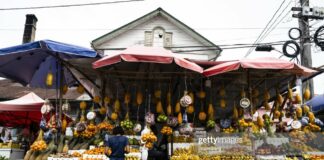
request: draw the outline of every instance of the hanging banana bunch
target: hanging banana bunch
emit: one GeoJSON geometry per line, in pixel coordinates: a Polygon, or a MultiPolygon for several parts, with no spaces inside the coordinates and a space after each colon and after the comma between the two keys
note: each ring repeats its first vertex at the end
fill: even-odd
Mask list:
{"type": "Polygon", "coordinates": [[[104,101],[105,105],[106,105],[110,104],[111,100],[111,98],[107,96],[105,96],[104,101]]]}
{"type": "Polygon", "coordinates": [[[114,102],[114,111],[118,113],[120,112],[120,108],[121,106],[120,102],[118,98],[116,98],[116,100],[114,102]]]}
{"type": "Polygon", "coordinates": [[[270,94],[269,90],[265,90],[264,93],[263,100],[267,102],[270,100],[270,94]]]}
{"type": "Polygon", "coordinates": [[[139,107],[143,102],[143,93],[140,91],[138,91],[136,95],[136,102],[139,107]]]}
{"type": "Polygon", "coordinates": [[[246,97],[246,93],[244,89],[244,86],[240,92],[240,95],[241,99],[246,97]]]}
{"type": "Polygon", "coordinates": [[[210,104],[209,102],[208,107],[208,113],[209,119],[213,119],[214,115],[214,108],[211,102],[210,104]]]}
{"type": "Polygon", "coordinates": [[[53,85],[53,81],[54,77],[51,71],[50,70],[47,74],[46,79],[46,84],[49,88],[50,87],[53,85]]]}
{"type": "Polygon", "coordinates": [[[191,105],[190,105],[186,108],[186,112],[189,114],[195,113],[194,112],[194,107],[192,103],[191,105]]]}
{"type": "Polygon", "coordinates": [[[77,92],[80,94],[83,94],[84,92],[85,91],[83,86],[81,85],[80,84],[77,88],[77,92]]]}
{"type": "Polygon", "coordinates": [[[128,106],[131,101],[131,94],[128,92],[126,92],[124,96],[124,103],[128,106]]]}
{"type": "Polygon", "coordinates": [[[164,113],[162,104],[161,100],[159,100],[156,105],[156,112],[160,114],[163,114],[164,113]]]}
{"type": "Polygon", "coordinates": [[[239,117],[238,109],[237,108],[235,104],[234,103],[233,111],[233,115],[232,115],[234,120],[237,120],[239,117]]]}
{"type": "Polygon", "coordinates": [[[181,110],[180,100],[178,100],[175,106],[175,113],[179,113],[181,110]]]}
{"type": "Polygon", "coordinates": [[[220,106],[221,108],[225,108],[226,106],[226,100],[224,99],[220,99],[220,106]]]}
{"type": "Polygon", "coordinates": [[[311,96],[310,93],[309,85],[307,85],[305,90],[303,94],[303,96],[305,101],[309,100],[311,96]]]}

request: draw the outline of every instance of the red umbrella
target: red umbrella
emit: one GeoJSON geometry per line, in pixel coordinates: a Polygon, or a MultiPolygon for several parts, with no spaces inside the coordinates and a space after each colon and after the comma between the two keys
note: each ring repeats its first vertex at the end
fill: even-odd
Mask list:
{"type": "Polygon", "coordinates": [[[109,55],[93,63],[93,68],[95,69],[114,64],[124,61],[129,62],[142,62],[149,63],[170,64],[174,62],[174,63],[183,68],[194,71],[199,73],[203,73],[203,68],[202,68],[198,65],[183,58],[177,57],[178,56],[169,50],[159,47],[150,47],[138,46],[134,46],[126,49],[120,52],[121,53],[113,54],[109,55]]]}
{"type": "Polygon", "coordinates": [[[317,72],[317,71],[313,70],[291,62],[280,59],[268,57],[266,58],[246,59],[231,61],[224,62],[216,65],[205,70],[204,70],[203,74],[208,77],[240,69],[240,68],[259,69],[270,69],[277,70],[280,72],[292,73],[301,76],[309,76],[317,72]]]}

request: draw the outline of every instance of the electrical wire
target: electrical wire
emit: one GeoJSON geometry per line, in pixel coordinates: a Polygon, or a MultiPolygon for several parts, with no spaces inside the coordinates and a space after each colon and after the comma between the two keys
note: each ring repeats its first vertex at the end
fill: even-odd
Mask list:
{"type": "Polygon", "coordinates": [[[290,5],[292,2],[291,0],[286,7],[282,11],[277,18],[272,24],[269,28],[267,32],[266,32],[262,38],[260,38],[260,42],[261,42],[275,29],[276,29],[277,26],[288,16],[291,11],[290,9],[287,13],[286,11],[286,14],[276,23],[277,20],[284,12],[290,5]]]}
{"type": "Polygon", "coordinates": [[[139,1],[145,1],[143,0],[120,0],[118,1],[103,2],[91,3],[74,4],[62,5],[45,6],[26,7],[22,7],[6,8],[0,8],[0,11],[18,10],[25,10],[38,9],[42,9],[59,8],[75,7],[88,6],[100,5],[111,4],[123,3],[139,1]]]}
{"type": "MultiPolygon", "coordinates": [[[[268,27],[271,23],[272,21],[275,17],[285,2],[287,0],[283,0],[279,7],[273,15],[270,20],[262,31],[259,35],[257,39],[255,40],[254,44],[258,43],[260,38],[264,33],[268,27]]],[[[246,57],[252,52],[254,48],[253,47],[249,49],[249,50],[244,57],[246,57]]]]}

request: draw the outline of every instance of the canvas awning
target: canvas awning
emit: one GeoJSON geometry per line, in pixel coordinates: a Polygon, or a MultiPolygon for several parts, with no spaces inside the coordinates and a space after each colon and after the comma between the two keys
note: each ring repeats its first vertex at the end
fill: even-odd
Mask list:
{"type": "Polygon", "coordinates": [[[38,123],[39,123],[42,116],[41,115],[40,110],[44,102],[44,100],[32,92],[31,92],[26,95],[16,99],[7,101],[0,102],[0,125],[3,126],[9,126],[14,127],[12,126],[28,125],[33,122],[38,123]]]}
{"type": "Polygon", "coordinates": [[[32,92],[31,92],[26,95],[16,99],[7,101],[0,102],[0,111],[36,111],[40,112],[40,109],[43,104],[45,101],[34,93],[32,92]]]}

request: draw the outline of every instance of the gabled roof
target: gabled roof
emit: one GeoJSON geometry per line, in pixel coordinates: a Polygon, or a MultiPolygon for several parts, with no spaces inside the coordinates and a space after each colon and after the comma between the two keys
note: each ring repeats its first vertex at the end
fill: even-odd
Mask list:
{"type": "Polygon", "coordinates": [[[171,15],[165,11],[161,8],[157,8],[157,9],[133,21],[110,32],[100,37],[99,37],[91,42],[91,45],[95,48],[121,34],[139,25],[144,23],[153,18],[157,16],[162,16],[175,25],[180,28],[187,33],[188,33],[193,36],[196,40],[200,41],[201,43],[209,47],[217,47],[219,50],[217,57],[218,57],[220,52],[222,51],[221,48],[216,45],[201,35],[193,29],[188,26],[171,15]]]}

